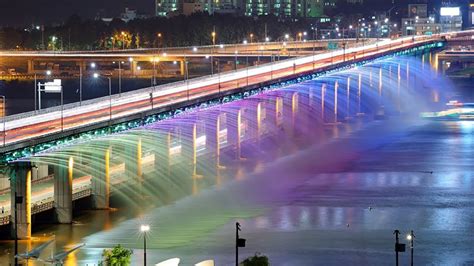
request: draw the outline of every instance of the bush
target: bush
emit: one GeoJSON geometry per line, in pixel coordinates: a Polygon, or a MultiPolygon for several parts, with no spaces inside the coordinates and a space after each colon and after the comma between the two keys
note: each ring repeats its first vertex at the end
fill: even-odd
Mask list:
{"type": "Polygon", "coordinates": [[[270,266],[268,257],[260,254],[261,253],[257,253],[252,257],[250,257],[245,260],[241,263],[241,265],[246,266],[270,266]]]}
{"type": "Polygon", "coordinates": [[[129,249],[123,248],[120,244],[118,245],[112,249],[104,249],[102,255],[103,259],[103,263],[100,263],[100,265],[113,266],[129,266],[131,263],[131,256],[133,252],[131,249],[129,249]]]}

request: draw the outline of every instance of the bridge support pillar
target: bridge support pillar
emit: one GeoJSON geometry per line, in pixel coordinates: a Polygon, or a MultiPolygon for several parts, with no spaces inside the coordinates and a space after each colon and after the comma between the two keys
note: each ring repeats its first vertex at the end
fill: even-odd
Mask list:
{"type": "Polygon", "coordinates": [[[180,72],[181,76],[185,76],[185,64],[184,60],[180,60],[179,62],[180,68],[180,72]]]}
{"type": "Polygon", "coordinates": [[[220,166],[220,144],[219,137],[221,120],[221,116],[218,112],[216,115],[215,113],[215,119],[208,118],[204,121],[206,121],[205,129],[206,141],[206,150],[208,150],[215,159],[216,166],[220,166]]]}
{"type": "Polygon", "coordinates": [[[158,132],[156,138],[156,143],[153,143],[154,147],[155,147],[154,152],[154,167],[155,171],[164,176],[170,176],[170,159],[171,137],[171,132],[158,132]]]}
{"type": "Polygon", "coordinates": [[[182,130],[181,143],[181,150],[183,159],[191,164],[192,169],[192,178],[197,177],[197,146],[196,142],[197,134],[197,127],[196,123],[192,123],[184,126],[182,130]]]}
{"type": "Polygon", "coordinates": [[[105,149],[98,159],[91,163],[93,166],[92,170],[93,174],[91,182],[91,190],[93,205],[95,209],[108,209],[110,206],[109,202],[110,196],[110,163],[111,147],[105,149]]]}
{"type": "Polygon", "coordinates": [[[131,64],[131,71],[130,69],[132,76],[135,76],[136,75],[137,65],[138,67],[138,62],[136,61],[132,61],[131,64]]]}
{"type": "Polygon", "coordinates": [[[18,239],[29,239],[31,236],[31,185],[32,171],[30,163],[19,163],[15,166],[13,175],[10,180],[11,192],[11,219],[12,237],[15,238],[15,219],[18,219],[17,222],[18,229],[17,232],[18,239]],[[17,212],[15,216],[15,201],[16,202],[17,212]]]}
{"type": "Polygon", "coordinates": [[[228,143],[234,147],[235,151],[235,155],[236,159],[240,159],[241,157],[241,130],[242,114],[242,110],[240,109],[235,112],[228,113],[227,116],[227,133],[228,143]]]}
{"type": "Polygon", "coordinates": [[[34,60],[31,59],[27,61],[27,74],[33,74],[35,73],[34,64],[34,60]]]}
{"type": "Polygon", "coordinates": [[[295,126],[295,120],[298,109],[299,108],[298,101],[299,96],[297,92],[292,92],[284,98],[283,111],[283,123],[285,131],[287,134],[292,135],[294,134],[295,126]]]}
{"type": "Polygon", "coordinates": [[[248,124],[248,132],[251,138],[255,140],[258,144],[262,129],[263,106],[263,102],[257,102],[256,104],[252,106],[248,113],[249,114],[247,118],[248,124]]]}
{"type": "Polygon", "coordinates": [[[283,98],[279,96],[275,98],[275,125],[276,127],[280,127],[282,125],[283,119],[283,98]]]}
{"type": "Polygon", "coordinates": [[[131,140],[126,144],[125,151],[126,156],[124,157],[125,163],[125,170],[126,176],[130,178],[135,181],[139,184],[141,184],[143,180],[142,167],[142,141],[140,137],[135,140],[131,140]]]}
{"type": "Polygon", "coordinates": [[[48,169],[48,165],[42,164],[38,164],[40,165],[36,165],[36,169],[33,169],[32,172],[32,180],[35,180],[43,178],[48,176],[49,174],[48,169]]]}
{"type": "Polygon", "coordinates": [[[54,167],[54,204],[56,215],[57,221],[60,223],[72,223],[72,211],[73,207],[72,202],[72,186],[73,178],[74,160],[72,156],[71,157],[63,159],[56,165],[54,167]]]}

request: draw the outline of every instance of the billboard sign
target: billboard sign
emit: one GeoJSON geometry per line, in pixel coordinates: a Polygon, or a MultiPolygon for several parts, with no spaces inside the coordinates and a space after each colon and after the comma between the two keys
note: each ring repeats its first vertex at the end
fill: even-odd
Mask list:
{"type": "Polygon", "coordinates": [[[459,16],[461,15],[460,8],[458,7],[442,7],[440,10],[440,15],[443,16],[459,16]]]}
{"type": "Polygon", "coordinates": [[[409,14],[408,13],[409,18],[414,18],[418,17],[420,18],[424,18],[428,17],[428,9],[427,4],[411,4],[408,6],[408,10],[409,14]]]}

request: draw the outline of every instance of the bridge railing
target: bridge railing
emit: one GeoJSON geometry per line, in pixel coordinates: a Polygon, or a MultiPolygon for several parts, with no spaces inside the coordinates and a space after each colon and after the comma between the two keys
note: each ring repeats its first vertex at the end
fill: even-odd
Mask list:
{"type": "MultiPolygon", "coordinates": [[[[309,40],[305,41],[287,41],[283,40],[279,41],[259,42],[248,43],[224,44],[193,46],[170,47],[158,48],[145,48],[127,49],[101,50],[81,51],[82,50],[65,51],[14,51],[18,54],[32,55],[47,54],[55,55],[68,54],[79,54],[109,53],[113,52],[122,53],[129,53],[152,52],[156,51],[159,52],[181,51],[188,50],[190,54],[194,53],[193,48],[197,47],[198,51],[212,51],[210,50],[218,51],[223,49],[224,51],[229,49],[233,52],[235,48],[240,48],[252,46],[281,45],[284,41],[289,45],[320,43],[343,42],[353,42],[360,41],[363,39],[351,38],[342,38],[338,39],[309,40]]],[[[378,39],[372,38],[363,38],[368,42],[375,41],[378,39]]],[[[0,51],[0,55],[10,54],[10,51],[0,51]]]]}

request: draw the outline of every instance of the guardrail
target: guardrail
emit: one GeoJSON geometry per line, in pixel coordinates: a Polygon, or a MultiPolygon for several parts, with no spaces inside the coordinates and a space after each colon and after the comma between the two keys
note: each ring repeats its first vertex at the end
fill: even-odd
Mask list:
{"type": "MultiPolygon", "coordinates": [[[[32,203],[31,208],[31,214],[37,214],[54,208],[54,199],[53,197],[49,197],[47,198],[42,200],[38,203],[32,203]]],[[[72,198],[73,201],[90,196],[91,194],[91,190],[90,186],[83,186],[75,189],[73,193],[72,198]]],[[[0,215],[0,226],[3,225],[9,224],[11,220],[11,216],[10,212],[6,212],[0,215]]]]}

